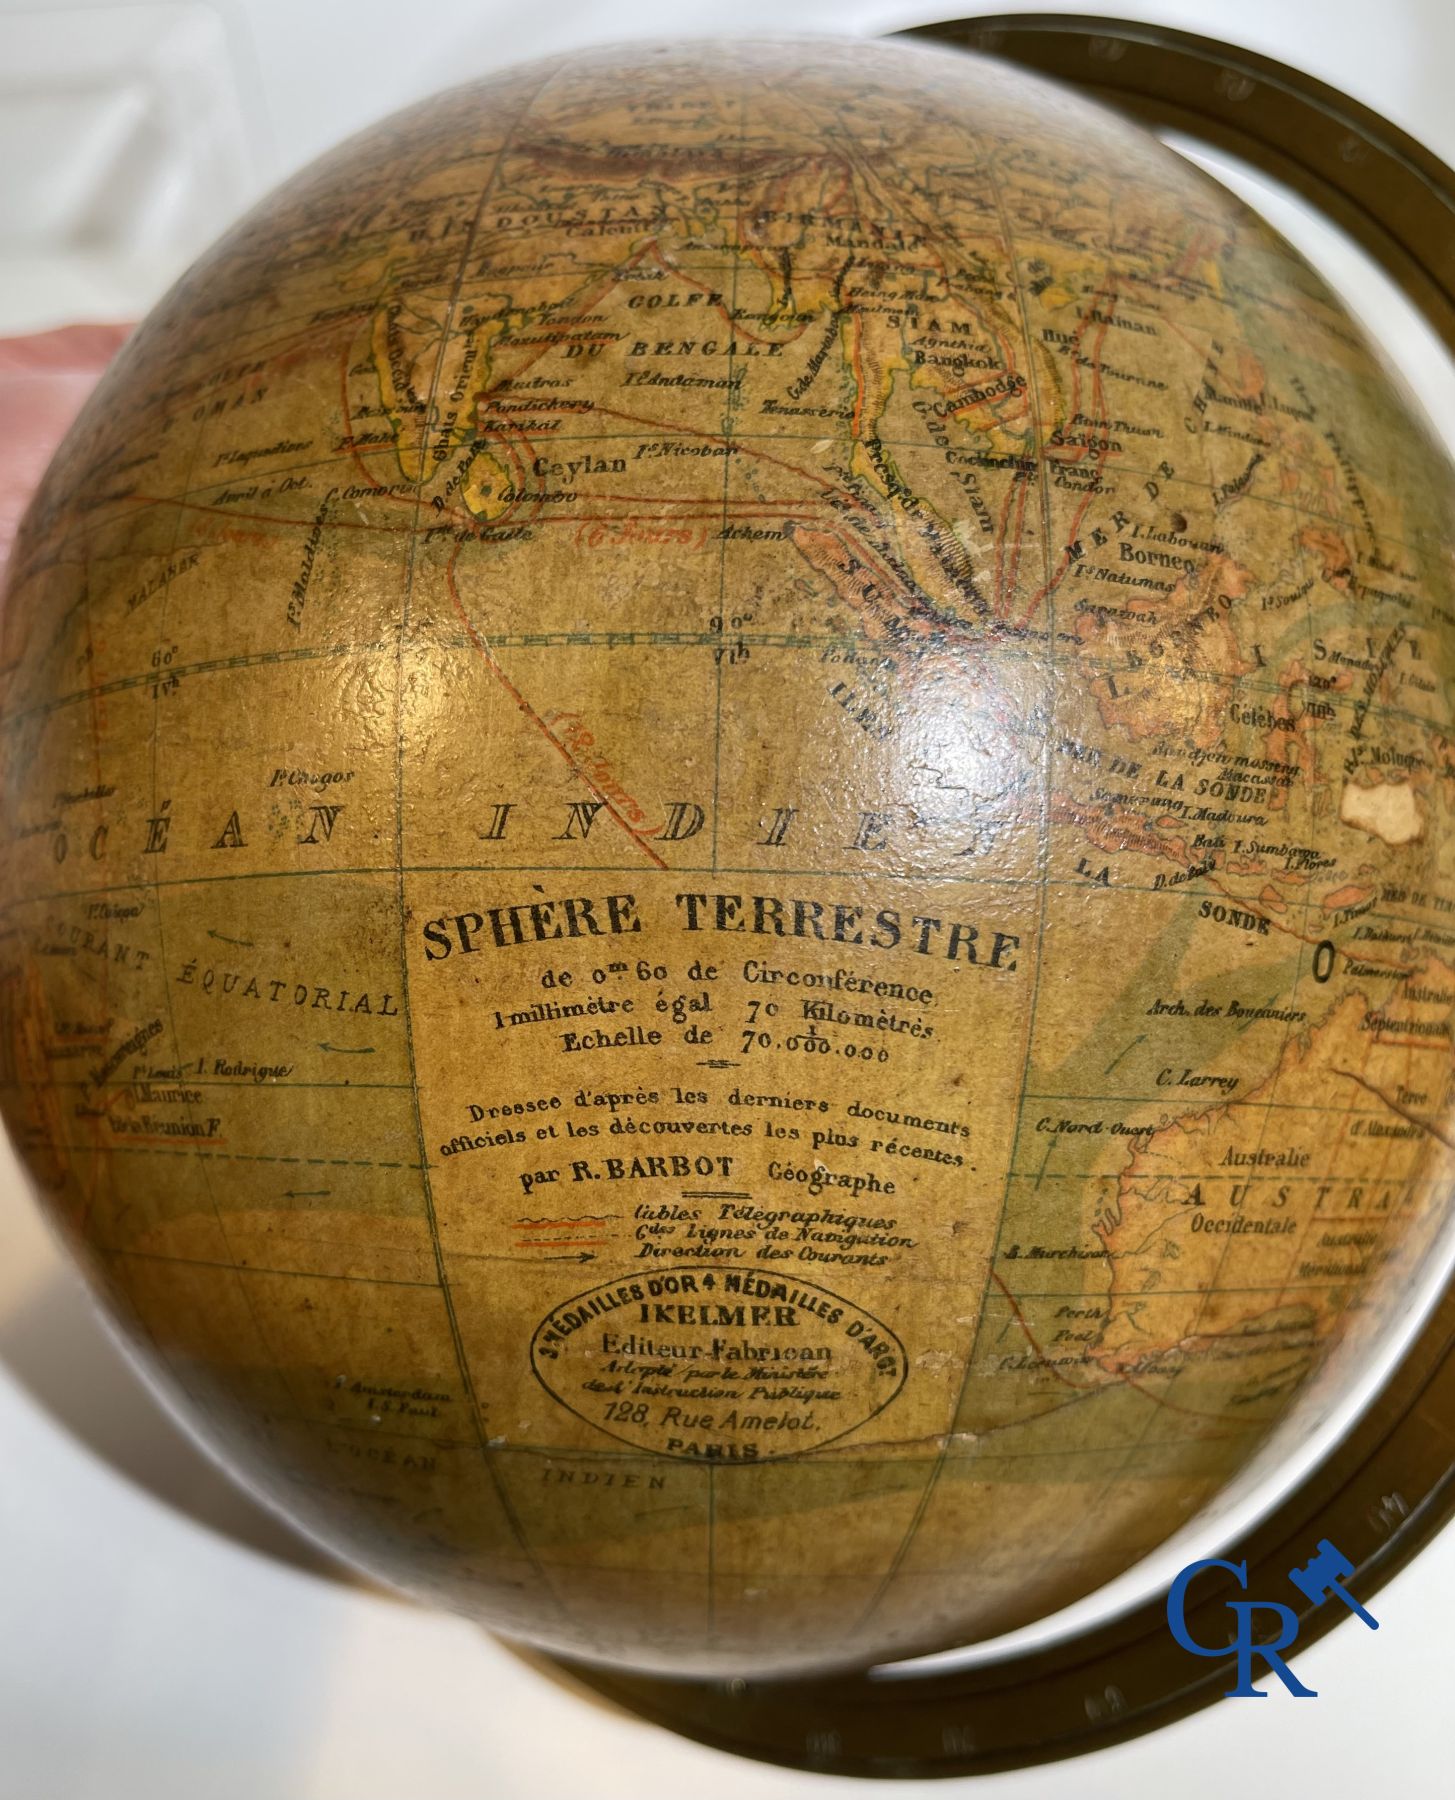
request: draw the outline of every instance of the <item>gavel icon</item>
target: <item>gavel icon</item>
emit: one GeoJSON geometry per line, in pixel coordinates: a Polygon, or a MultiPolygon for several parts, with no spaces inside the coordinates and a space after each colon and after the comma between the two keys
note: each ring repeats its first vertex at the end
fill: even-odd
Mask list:
{"type": "Polygon", "coordinates": [[[1341,1582],[1355,1573],[1354,1564],[1326,1538],[1318,1540],[1317,1553],[1304,1567],[1289,1570],[1289,1580],[1315,1605],[1322,1604],[1327,1597],[1336,1596],[1371,1629],[1378,1629],[1378,1621],[1346,1591],[1341,1582]]]}

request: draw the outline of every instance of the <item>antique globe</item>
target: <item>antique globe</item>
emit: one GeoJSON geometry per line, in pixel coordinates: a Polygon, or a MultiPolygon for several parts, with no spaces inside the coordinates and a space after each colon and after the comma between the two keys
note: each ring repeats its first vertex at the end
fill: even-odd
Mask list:
{"type": "Polygon", "coordinates": [[[351,140],[244,217],[152,312],[90,401],[32,504],[13,562],[3,621],[3,1108],[16,1148],[138,1356],[205,1442],[262,1497],[371,1576],[553,1652],[686,1676],[787,1675],[973,1643],[1047,1617],[1219,1516],[1329,1415],[1391,1341],[1448,1238],[1455,917],[1451,468],[1411,399],[1319,276],[1245,205],[1146,133],[1054,85],[943,48],[818,41],[667,46],[575,54],[454,90],[351,140]]]}

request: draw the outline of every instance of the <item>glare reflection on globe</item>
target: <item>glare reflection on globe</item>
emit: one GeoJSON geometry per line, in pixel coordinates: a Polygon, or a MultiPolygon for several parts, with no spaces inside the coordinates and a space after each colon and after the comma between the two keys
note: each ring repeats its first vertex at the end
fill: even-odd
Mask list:
{"type": "Polygon", "coordinates": [[[16,549],[2,628],[0,1047],[11,1136],[119,1317],[202,1436],[294,1519],[380,1578],[552,1649],[686,1674],[857,1664],[1014,1630],[1098,1589],[1208,1510],[1357,1381],[1446,1224],[1455,938],[1451,466],[1315,273],[1243,205],[1145,135],[1057,89],[945,51],[820,41],[593,51],[454,90],[353,140],[265,201],[183,280],[131,341],[54,463],[16,549]]]}

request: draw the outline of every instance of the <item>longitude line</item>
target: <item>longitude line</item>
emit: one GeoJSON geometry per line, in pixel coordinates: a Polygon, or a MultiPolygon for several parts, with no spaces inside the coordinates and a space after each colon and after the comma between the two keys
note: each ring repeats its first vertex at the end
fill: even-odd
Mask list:
{"type": "Polygon", "coordinates": [[[518,131],[559,69],[552,69],[513,118],[500,143],[465,235],[457,273],[441,326],[439,344],[420,430],[419,471],[415,486],[414,528],[409,538],[395,668],[395,871],[403,1023],[424,1209],[454,1355],[481,1456],[512,1533],[542,1589],[563,1614],[567,1609],[549,1582],[523,1528],[490,1453],[446,1269],[432,1189],[421,1114],[409,988],[404,860],[404,660],[409,628],[430,433],[434,423],[437,395],[453,322],[481,221],[518,131]]]}
{"type": "MultiPolygon", "coordinates": [[[[715,648],[714,756],[712,819],[712,869],[716,871],[719,854],[719,832],[723,679],[725,642],[728,503],[732,476],[733,456],[724,454],[718,580],[718,642],[715,648]]],[[[733,190],[733,254],[728,315],[730,344],[734,340],[741,247],[737,241],[742,201],[742,176],[745,147],[746,95],[739,102],[737,159],[733,190]]],[[[736,394],[729,371],[729,382],[725,392],[721,434],[726,445],[731,448],[736,394]]]]}
{"type": "MultiPolygon", "coordinates": [[[[199,1159],[201,1184],[222,1244],[234,1268],[234,1284],[260,1345],[274,1364],[296,1410],[299,1404],[281,1360],[275,1356],[247,1283],[243,1279],[212,1184],[211,1172],[199,1159]]],[[[152,896],[164,1005],[173,1058],[178,1065],[191,1060],[182,1056],[170,983],[165,976],[167,961],[163,898],[159,864],[152,881],[140,884],[152,896]]],[[[150,749],[151,813],[148,823],[152,831],[162,825],[161,841],[154,854],[164,853],[170,828],[170,797],[161,813],[158,808],[158,770],[162,729],[163,686],[160,680],[153,684],[153,707],[150,749]]],[[[173,525],[157,612],[156,629],[158,639],[165,641],[166,616],[177,550],[182,535],[183,513],[178,509],[173,525]]],[[[189,456],[184,481],[190,483],[208,428],[208,418],[200,420],[189,456]]],[[[183,1111],[188,1124],[196,1123],[193,1105],[186,1101],[183,1111]]],[[[87,621],[89,633],[91,620],[88,582],[87,621]]],[[[171,1360],[164,1350],[160,1352],[176,1377],[171,1360]]]]}
{"type": "MultiPolygon", "coordinates": [[[[1038,840],[1038,899],[1037,952],[1027,1019],[1015,1122],[994,1242],[989,1254],[974,1336],[967,1352],[955,1403],[922,1493],[882,1579],[859,1619],[861,1628],[875,1614],[893,1584],[923,1520],[948,1460],[950,1445],[970,1381],[981,1323],[988,1303],[994,1266],[1009,1206],[1034,1044],[1049,892],[1051,755],[1055,733],[1047,726],[1043,738],[1041,798],[1038,840]]],[[[1008,217],[993,155],[985,163],[999,216],[1001,233],[1019,308],[1027,363],[1032,422],[1038,444],[1044,442],[1041,401],[1033,341],[1008,217]]],[[[1054,588],[1051,584],[1051,532],[1049,495],[1043,480],[1040,491],[1042,531],[1041,558],[1052,627],[1050,641],[1054,645],[1054,588]]],[[[1054,705],[1054,654],[1048,654],[1047,698],[1054,705]]]]}

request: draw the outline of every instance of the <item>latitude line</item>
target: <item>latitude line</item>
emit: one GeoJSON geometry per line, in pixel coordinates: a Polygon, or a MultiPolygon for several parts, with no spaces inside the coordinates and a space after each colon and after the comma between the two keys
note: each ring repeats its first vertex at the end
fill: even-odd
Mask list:
{"type": "MultiPolygon", "coordinates": [[[[130,518],[129,509],[195,505],[197,497],[219,488],[226,490],[232,482],[266,476],[271,479],[283,475],[328,468],[358,458],[388,460],[397,455],[397,445],[384,444],[359,445],[350,450],[294,463],[261,464],[254,470],[187,487],[180,492],[140,497],[113,495],[108,501],[119,509],[113,518],[99,518],[87,523],[88,534],[100,534],[110,525],[130,518]]],[[[1303,507],[1266,493],[1250,490],[1241,496],[1242,501],[1295,512],[1350,533],[1368,537],[1367,527],[1337,515],[1303,507]]],[[[1384,533],[1378,542],[1400,548],[1427,559],[1441,542],[1437,525],[1416,518],[1411,525],[1418,538],[1413,540],[1384,533]]],[[[1192,476],[1168,475],[1127,460],[1125,452],[1115,453],[1114,471],[1194,488],[1206,496],[1212,484],[1192,476]]],[[[735,440],[746,443],[813,443],[824,437],[824,432],[735,431],[735,440]]],[[[552,433],[552,443],[638,443],[637,435],[625,431],[552,433]]],[[[922,451],[930,447],[929,439],[880,438],[883,448],[922,451]]],[[[662,504],[679,507],[710,503],[710,496],[667,498],[662,504]]],[[[1040,468],[1064,467],[1065,459],[1043,451],[1034,458],[1040,468]]],[[[412,528],[401,525],[392,527],[382,523],[355,528],[403,533],[412,528]]],[[[288,522],[301,531],[309,529],[312,521],[304,514],[288,522]]],[[[553,523],[549,516],[530,521],[537,526],[553,523]]],[[[1016,471],[1006,466],[1003,472],[1013,475],[1016,471]]],[[[604,492],[600,497],[604,502],[612,497],[604,492]]],[[[997,472],[996,465],[990,465],[990,472],[997,472]]]]}
{"type": "MultiPolygon", "coordinates": [[[[398,873],[433,875],[468,873],[493,876],[504,874],[640,874],[641,864],[596,864],[443,864],[403,865],[402,871],[385,866],[339,866],[327,868],[208,873],[29,894],[0,902],[0,916],[13,909],[102,894],[145,892],[237,882],[359,878],[387,880],[398,873]]],[[[755,864],[709,870],[697,865],[674,866],[665,871],[681,878],[712,873],[776,879],[801,876],[859,881],[872,874],[882,881],[954,881],[963,887],[1017,891],[1039,885],[1038,877],[988,876],[936,877],[930,870],[919,874],[858,869],[777,869],[755,864]]],[[[1224,902],[1230,897],[1220,888],[1208,890],[1189,882],[1171,890],[1125,881],[1115,884],[1121,892],[1224,902]]],[[[1369,905],[1357,917],[1390,921],[1430,931],[1442,929],[1430,920],[1369,905]]],[[[1048,871],[1045,884],[1053,889],[1085,886],[1081,876],[1051,876],[1048,871]]],[[[1305,942],[1295,932],[1278,930],[1275,941],[1305,942]]],[[[1357,961],[1357,949],[1341,951],[1347,961],[1357,961]]],[[[1432,1040],[1427,1047],[1431,1052],[1445,1047],[1432,1040]]],[[[1366,979],[1351,972],[1350,980],[1366,979]]]]}
{"type": "MultiPolygon", "coordinates": [[[[500,633],[490,644],[524,649],[561,647],[650,648],[697,648],[720,641],[711,629],[672,630],[631,626],[599,632],[570,629],[500,633]]],[[[264,650],[170,666],[166,673],[180,678],[352,656],[383,655],[392,648],[386,639],[353,644],[336,643],[264,650]]],[[[96,698],[156,684],[159,671],[144,669],[71,691],[56,698],[0,714],[0,730],[96,698]]],[[[746,644],[763,650],[858,649],[874,642],[866,633],[791,631],[740,631],[734,634],[746,644]]],[[[1364,703],[1355,692],[1321,688],[1317,700],[1337,713],[1346,711],[1358,717],[1401,722],[1429,733],[1444,728],[1440,719],[1388,701],[1364,703]]],[[[991,650],[1002,661],[1057,664],[1053,643],[1025,647],[992,633],[957,640],[953,634],[943,633],[924,641],[927,652],[951,649],[991,650]]],[[[1123,672],[1127,665],[1122,657],[1099,657],[1078,649],[1075,664],[1092,678],[1123,672]]],[[[1280,683],[1242,675],[1236,678],[1236,692],[1287,699],[1288,690],[1280,683]]],[[[1229,677],[1196,669],[1183,675],[1183,681],[1216,689],[1228,685],[1229,677]]],[[[464,651],[477,647],[464,632],[437,635],[434,646],[464,651]]],[[[1227,764],[1232,768],[1262,760],[1252,752],[1227,764]]],[[[1434,618],[1417,621],[1420,629],[1434,631],[1434,618]]],[[[1255,770],[1245,780],[1272,779],[1255,770]]],[[[1086,596],[1081,596],[1094,613],[1098,606],[1086,596]]]]}

